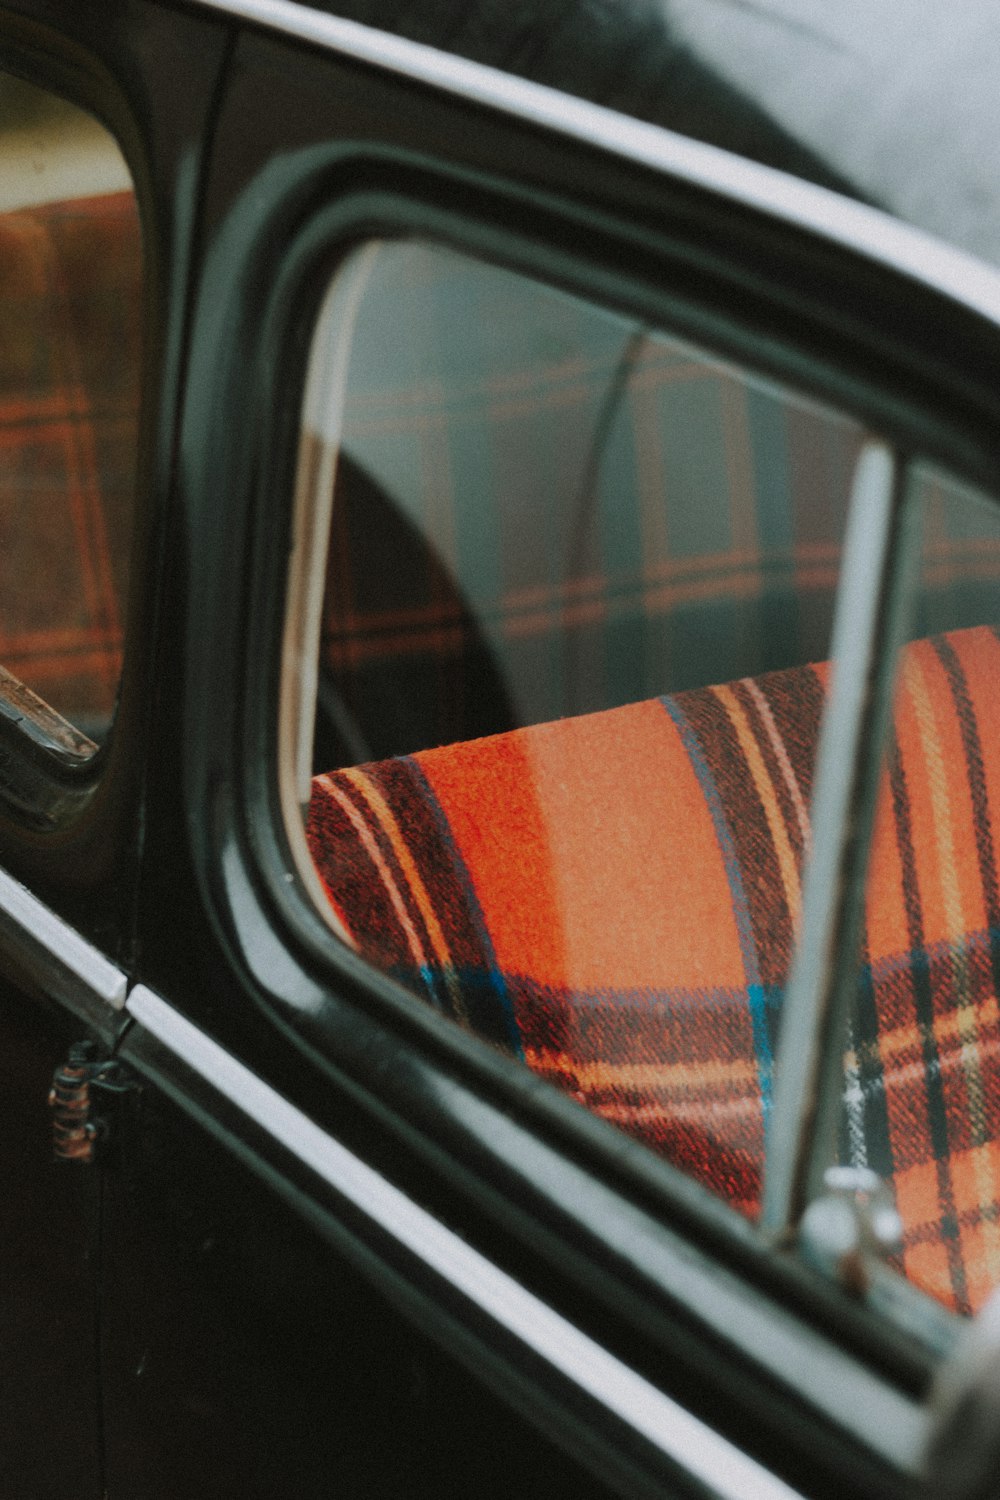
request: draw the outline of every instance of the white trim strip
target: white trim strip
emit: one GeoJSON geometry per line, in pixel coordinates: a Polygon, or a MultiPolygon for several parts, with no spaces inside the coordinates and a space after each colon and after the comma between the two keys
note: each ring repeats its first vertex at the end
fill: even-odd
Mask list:
{"type": "Polygon", "coordinates": [[[288,0],[198,0],[202,6],[316,44],[348,58],[392,72],[655,169],[784,220],[911,277],[1000,324],[1000,273],[987,263],[885,213],[781,171],[551,88],[398,36],[288,0]]]}
{"type": "Polygon", "coordinates": [[[27,940],[43,948],[52,959],[82,983],[90,994],[115,1011],[121,1011],[126,1003],[127,977],[105,956],[5,871],[0,868],[0,923],[4,915],[10,918],[27,940]]]}
{"type": "Polygon", "coordinates": [[[149,989],[137,985],[128,997],[127,1012],[160,1042],[385,1231],[523,1343],[711,1490],[721,1500],[801,1500],[798,1493],[576,1328],[341,1145],[149,989]]]}
{"type": "Polygon", "coordinates": [[[842,1038],[847,1035],[850,1017],[836,1003],[844,998],[834,984],[840,914],[856,830],[851,814],[856,792],[856,768],[865,724],[874,663],[881,647],[879,609],[884,597],[886,576],[892,565],[890,546],[898,467],[893,450],[874,441],[863,448],[854,475],[833,625],[831,656],[834,665],[828,705],[822,717],[814,778],[813,815],[814,858],[807,864],[800,935],[783,1008],[773,1111],[768,1126],[761,1226],[777,1238],[795,1229],[806,1206],[823,1192],[823,1173],[833,1162],[843,1086],[842,1038]]]}

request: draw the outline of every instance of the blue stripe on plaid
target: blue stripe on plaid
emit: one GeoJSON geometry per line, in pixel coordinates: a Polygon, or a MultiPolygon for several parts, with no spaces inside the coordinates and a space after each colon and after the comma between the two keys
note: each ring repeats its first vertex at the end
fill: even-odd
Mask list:
{"type": "MultiPolygon", "coordinates": [[[[554,996],[561,994],[571,1005],[575,1016],[590,1012],[604,1018],[611,1012],[634,1012],[646,1020],[656,1013],[677,1022],[688,1012],[700,1022],[710,1015],[729,1016],[751,1011],[751,987],[721,986],[696,990],[680,987],[666,989],[597,987],[590,989],[575,988],[558,991],[552,986],[540,984],[533,976],[519,973],[503,973],[495,968],[458,964],[448,966],[448,974],[462,985],[464,998],[467,989],[493,1004],[500,997],[513,1026],[510,991],[533,992],[554,996]]],[[[397,963],[390,971],[401,982],[412,986],[415,974],[430,988],[441,980],[443,969],[436,965],[415,967],[397,963]]],[[[766,1009],[772,1013],[779,1013],[785,992],[779,987],[762,984],[758,987],[766,1009]]],[[[447,1007],[434,1005],[447,1014],[447,1007]]]]}
{"type": "Polygon", "coordinates": [[[980,957],[988,962],[991,957],[994,945],[1000,945],[1000,928],[982,929],[964,932],[958,940],[944,939],[924,945],[920,949],[864,963],[859,969],[859,975],[880,984],[896,978],[909,977],[913,972],[913,965],[918,962],[929,970],[931,964],[957,958],[980,957]]]}
{"type": "Polygon", "coordinates": [[[463,915],[485,960],[483,969],[479,972],[456,968],[452,970],[460,979],[473,1030],[482,1031],[488,1029],[477,1023],[475,1012],[478,997],[488,999],[492,1018],[502,1022],[501,1029],[513,1054],[523,1061],[524,1052],[512,998],[497,959],[472,881],[443,811],[419,764],[410,756],[403,758],[413,781],[419,788],[454,873],[460,882],[466,903],[463,915]]]}
{"type": "MultiPolygon", "coordinates": [[[[683,987],[657,988],[597,986],[585,989],[575,988],[564,992],[571,996],[574,1011],[591,1008],[599,1012],[636,1010],[644,1015],[657,1009],[675,1019],[688,1009],[701,1020],[707,1013],[730,1014],[751,1009],[750,987],[730,986],[715,986],[695,989],[683,987]]],[[[541,983],[531,975],[507,973],[504,980],[511,989],[533,988],[539,992],[556,993],[555,987],[541,983]]],[[[785,992],[781,987],[761,983],[759,987],[766,1009],[779,1012],[785,992]]]]}

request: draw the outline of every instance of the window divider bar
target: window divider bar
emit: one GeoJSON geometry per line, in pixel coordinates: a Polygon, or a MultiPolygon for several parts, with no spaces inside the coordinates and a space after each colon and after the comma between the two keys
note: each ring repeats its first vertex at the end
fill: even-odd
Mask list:
{"type": "Polygon", "coordinates": [[[834,1160],[843,1095],[843,1055],[851,1002],[855,989],[870,840],[879,785],[883,748],[891,721],[897,654],[905,634],[916,533],[902,499],[907,466],[888,445],[871,439],[862,451],[854,476],[833,629],[831,685],[820,734],[812,809],[813,853],[805,873],[802,926],[783,1007],[772,1109],[766,1124],[766,1163],[761,1226],[778,1241],[792,1235],[807,1204],[823,1190],[824,1173],[834,1160]]]}

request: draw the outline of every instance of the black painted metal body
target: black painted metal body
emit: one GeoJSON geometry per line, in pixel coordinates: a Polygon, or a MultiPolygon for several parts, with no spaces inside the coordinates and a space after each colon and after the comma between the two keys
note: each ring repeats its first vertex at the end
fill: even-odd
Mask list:
{"type": "MultiPolygon", "coordinates": [[[[68,93],[103,117],[124,143],[143,206],[149,285],[146,400],[132,604],[120,710],[108,750],[83,771],[59,765],[0,720],[0,861],[134,980],[159,994],[297,1108],[593,1338],[809,1496],[903,1496],[914,1484],[784,1381],[776,1354],[747,1331],[780,1312],[787,1335],[833,1376],[843,1349],[868,1379],[916,1400],[934,1368],[928,1352],[771,1251],[700,1192],[412,1003],[348,952],[332,953],[327,929],[290,884],[275,789],[279,652],[301,387],[313,317],[339,255],[370,233],[426,232],[687,332],[877,421],[889,435],[995,487],[996,331],[937,293],[768,215],[487,106],[198,7],[139,1],[6,0],[0,8],[0,65],[68,93]],[[738,1287],[748,1323],[722,1334],[678,1274],[693,1265],[700,1285],[738,1287]]],[[[2,1492],[180,1500],[198,1495],[366,1497],[695,1494],[695,1488],[654,1447],[531,1358],[331,1190],[121,1011],[90,1017],[47,999],[33,967],[0,1009],[12,1230],[2,1253],[21,1267],[3,1357],[20,1394],[15,1423],[0,1417],[2,1492]],[[137,1086],[119,1103],[114,1151],[103,1164],[49,1163],[46,1092],[71,1043],[85,1035],[118,1056],[137,1086]]],[[[759,111],[699,78],[703,132],[835,182],[759,111]]]]}

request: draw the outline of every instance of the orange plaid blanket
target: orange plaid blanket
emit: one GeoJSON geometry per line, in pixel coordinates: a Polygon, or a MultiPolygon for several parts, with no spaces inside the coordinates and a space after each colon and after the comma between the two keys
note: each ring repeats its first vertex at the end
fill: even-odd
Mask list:
{"type": "MultiPolygon", "coordinates": [[[[333,906],[359,951],[464,1026],[495,1043],[749,1213],[757,1211],[781,1001],[800,909],[813,763],[827,669],[811,666],[317,776],[306,833],[333,906]]],[[[1000,1277],[1000,1016],[1000,877],[994,809],[1000,809],[1000,642],[992,629],[978,628],[915,643],[904,654],[891,754],[878,815],[856,1007],[845,1055],[843,1152],[892,1180],[906,1227],[904,1266],[911,1278],[954,1307],[973,1310],[1000,1277]]]]}

